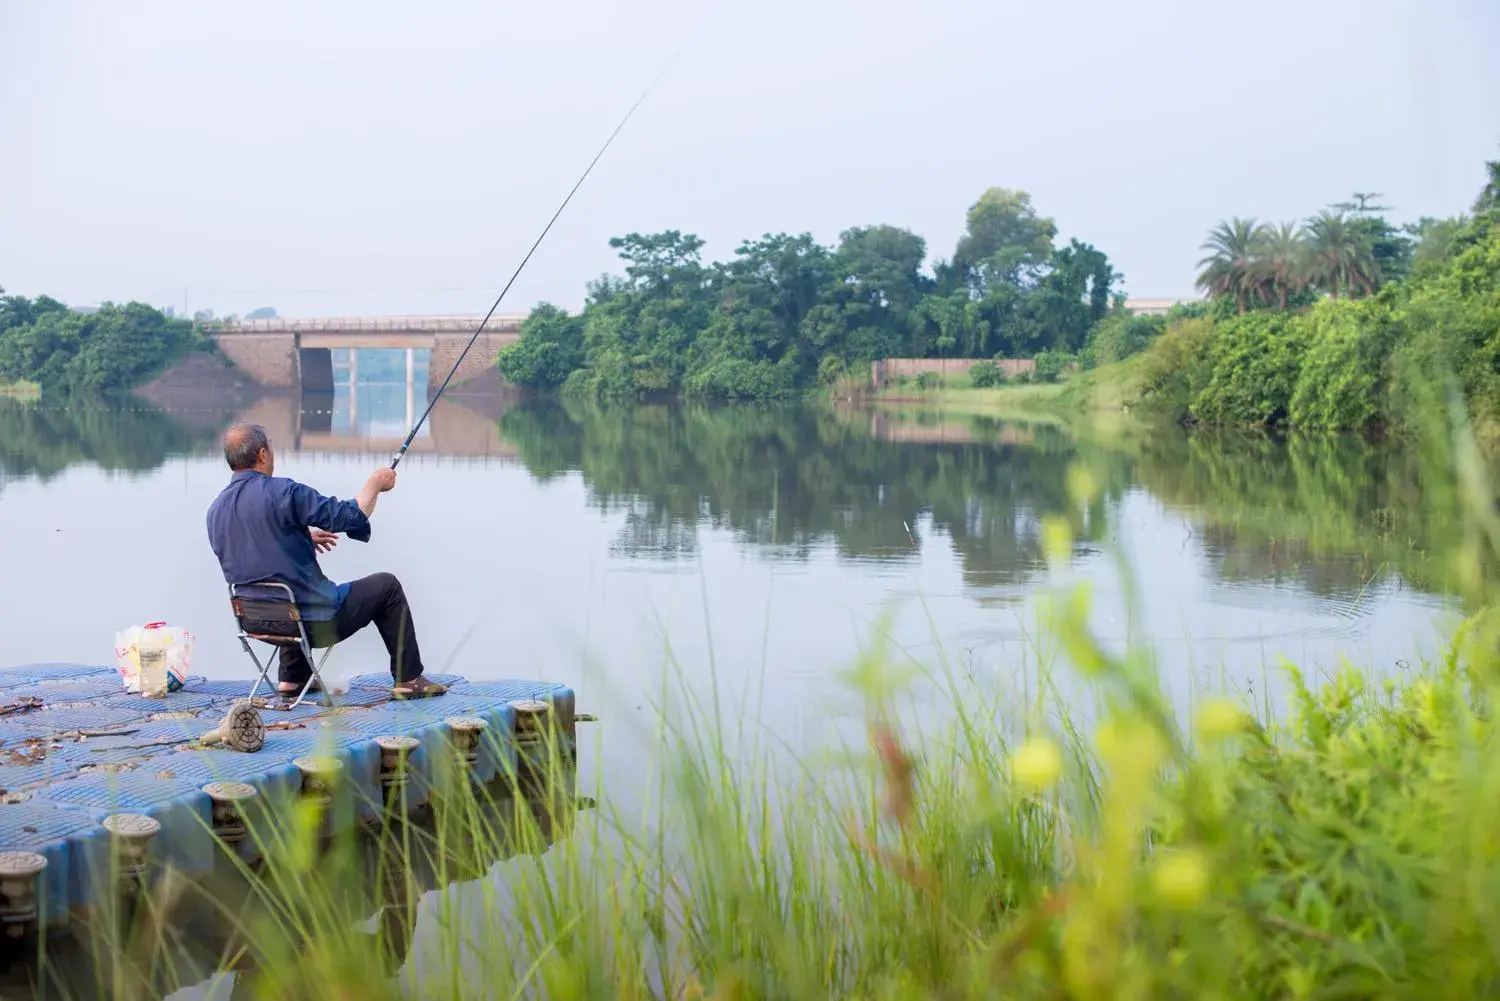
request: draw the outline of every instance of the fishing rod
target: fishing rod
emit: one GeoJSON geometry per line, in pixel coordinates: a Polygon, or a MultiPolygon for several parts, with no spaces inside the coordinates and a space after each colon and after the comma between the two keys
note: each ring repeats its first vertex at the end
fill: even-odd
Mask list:
{"type": "Polygon", "coordinates": [[[456,372],[459,366],[510,288],[542,241],[604,153],[666,71],[665,67],[639,96],[615,128],[568,194],[520,263],[480,323],[429,403],[391,461],[390,468],[394,470],[406,453],[412,442],[456,372]]]}

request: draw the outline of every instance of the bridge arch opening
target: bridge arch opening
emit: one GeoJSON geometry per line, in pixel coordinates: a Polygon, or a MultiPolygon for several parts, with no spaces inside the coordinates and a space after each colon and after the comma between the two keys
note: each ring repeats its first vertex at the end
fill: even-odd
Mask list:
{"type": "MultiPolygon", "coordinates": [[[[331,355],[332,371],[331,432],[367,438],[403,438],[430,402],[434,387],[430,385],[431,349],[416,347],[398,348],[334,348],[331,355]]],[[[418,432],[419,439],[431,432],[425,424],[418,432]]]]}

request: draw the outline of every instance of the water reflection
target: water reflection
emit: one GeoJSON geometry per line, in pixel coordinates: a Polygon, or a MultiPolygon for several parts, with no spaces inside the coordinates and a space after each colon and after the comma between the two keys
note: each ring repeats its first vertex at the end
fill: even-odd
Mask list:
{"type": "MultiPolygon", "coordinates": [[[[1126,443],[1098,444],[1054,426],[926,414],[844,413],[817,407],[596,406],[496,395],[444,398],[434,407],[406,461],[429,456],[518,459],[540,484],[581,476],[590,505],[620,521],[608,552],[618,559],[673,563],[696,559],[703,528],[727,530],[739,545],[770,561],[808,561],[825,545],[842,561],[895,568],[912,562],[936,533],[954,548],[966,585],[986,590],[989,600],[1034,580],[1043,568],[1039,526],[1044,516],[1068,509],[1068,468],[1086,467],[1098,489],[1075,547],[1079,556],[1093,550],[1110,513],[1134,490],[1190,520],[1176,547],[1198,549],[1216,578],[1227,583],[1288,584],[1317,595],[1354,597],[1388,582],[1440,593],[1450,585],[1443,553],[1454,541],[1455,521],[1435,515],[1423,491],[1421,456],[1409,445],[1352,437],[1273,439],[1258,435],[1188,434],[1172,428],[1126,443]]],[[[261,423],[284,454],[393,454],[428,401],[425,368],[413,368],[413,382],[391,385],[370,356],[405,352],[363,352],[356,366],[335,364],[340,381],[330,400],[268,395],[241,412],[32,406],[0,401],[0,490],[16,479],[49,480],[78,464],[135,473],[153,470],[174,456],[214,455],[219,431],[232,419],[261,423]]]]}
{"type": "MultiPolygon", "coordinates": [[[[694,534],[700,525],[731,530],[739,542],[769,559],[808,560],[819,547],[830,542],[841,559],[876,564],[909,562],[922,548],[914,527],[923,522],[950,539],[960,555],[966,580],[985,585],[1017,585],[1032,579],[1041,567],[1040,518],[1068,505],[1067,470],[1078,444],[1058,427],[1013,425],[986,444],[914,441],[912,436],[818,408],[644,406],[605,408],[546,402],[508,409],[499,425],[533,476],[543,481],[581,472],[593,504],[607,512],[624,512],[625,522],[610,551],[618,556],[658,559],[692,556],[694,534]]],[[[1114,477],[1096,504],[1091,526],[1102,522],[1098,508],[1125,486],[1114,477]]]]}
{"type": "Polygon", "coordinates": [[[158,468],[173,455],[197,454],[212,446],[221,426],[219,413],[209,414],[206,422],[192,420],[193,415],[170,414],[148,408],[108,409],[84,405],[53,406],[27,405],[0,399],[0,477],[0,487],[6,480],[33,477],[46,482],[76,465],[90,464],[108,471],[145,472],[158,468]]]}
{"type": "MultiPolygon", "coordinates": [[[[433,409],[431,432],[404,461],[401,488],[382,506],[374,545],[340,545],[323,563],[334,580],[395,571],[417,604],[424,650],[439,667],[477,680],[516,676],[564,682],[612,718],[644,723],[670,663],[692,684],[725,683],[725,710],[812,754],[823,741],[858,733],[862,708],[839,673],[868,648],[876,623],[889,613],[893,645],[923,665],[955,664],[985,684],[1012,691],[1044,661],[1063,669],[1038,618],[1051,576],[1041,545],[1043,518],[1070,509],[1069,469],[1083,468],[1096,489],[1063,575],[1092,586],[1091,622],[1107,646],[1147,645],[1184,706],[1189,685],[1256,687],[1283,655],[1316,672],[1346,656],[1376,671],[1435,651],[1446,606],[1443,550],[1455,523],[1430,509],[1419,454],[1399,442],[1197,435],[1164,428],[1138,438],[1100,440],[1047,424],[803,407],[593,406],[499,395],[445,398],[433,409]],[[1115,547],[1139,579],[1142,614],[1128,620],[1115,547]],[[758,701],[774,691],[774,713],[758,701]]],[[[197,633],[194,666],[212,678],[241,677],[246,666],[223,608],[219,570],[202,537],[202,513],[226,478],[213,438],[228,419],[254,419],[270,428],[284,473],[345,497],[400,444],[372,417],[314,423],[298,400],[270,395],[237,413],[106,414],[0,409],[8,483],[0,497],[0,551],[29,573],[0,578],[0,605],[17,611],[0,630],[0,662],[108,661],[116,629],[165,618],[197,633]],[[149,465],[186,453],[161,472],[120,481],[83,469],[47,482],[41,476],[76,462],[149,465]]],[[[613,790],[640,780],[650,744],[625,726],[611,729],[597,766],[613,790]]],[[[330,659],[334,677],[379,669],[384,650],[370,631],[343,643],[330,659]]],[[[353,403],[394,426],[405,420],[406,400],[377,394],[353,403]]]]}
{"type": "MultiPolygon", "coordinates": [[[[331,351],[334,388],[331,400],[327,401],[328,426],[317,429],[343,437],[403,440],[430,402],[435,391],[429,386],[430,349],[344,349],[331,351]]],[[[417,439],[431,438],[432,427],[424,422],[417,439]]]]}

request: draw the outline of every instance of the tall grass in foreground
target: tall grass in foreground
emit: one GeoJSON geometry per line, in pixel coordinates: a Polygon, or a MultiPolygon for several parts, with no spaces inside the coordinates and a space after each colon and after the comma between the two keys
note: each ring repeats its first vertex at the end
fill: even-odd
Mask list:
{"type": "MultiPolygon", "coordinates": [[[[1500,989],[1500,753],[1489,711],[1500,679],[1493,567],[1500,526],[1471,441],[1457,421],[1432,444],[1432,503],[1463,515],[1468,537],[1456,559],[1472,614],[1440,661],[1405,679],[1377,684],[1350,670],[1314,687],[1289,667],[1294,696],[1284,720],[1263,720],[1228,699],[1205,700],[1186,724],[1172,714],[1143,652],[1114,658],[1088,632],[1086,592],[1059,593],[1051,623],[1071,663],[1099,695],[1099,722],[1083,733],[1044,691],[1016,735],[996,721],[1015,708],[979,701],[942,670],[935,677],[956,702],[953,722],[932,733],[905,719],[895,666],[877,648],[851,674],[869,700],[869,746],[852,767],[787,766],[777,750],[752,739],[750,758],[716,724],[715,709],[690,704],[661,719],[657,800],[643,809],[581,813],[556,793],[529,807],[520,783],[476,792],[461,781],[441,782],[430,816],[419,824],[393,819],[369,840],[319,844],[316,812],[301,807],[291,823],[257,825],[270,862],[206,893],[162,877],[129,922],[101,921],[87,935],[109,997],[146,997],[145,986],[190,979],[208,922],[179,917],[196,906],[228,933],[209,950],[209,967],[242,970],[235,997],[298,998],[1329,998],[1490,996],[1500,989]],[[421,900],[424,886],[461,885],[421,900]]],[[[1061,560],[1074,525],[1060,517],[1047,524],[1048,550],[1061,560]]],[[[571,773],[555,753],[543,771],[565,785],[571,773]]],[[[1080,504],[1091,491],[1083,473],[1073,479],[1080,504]]]]}

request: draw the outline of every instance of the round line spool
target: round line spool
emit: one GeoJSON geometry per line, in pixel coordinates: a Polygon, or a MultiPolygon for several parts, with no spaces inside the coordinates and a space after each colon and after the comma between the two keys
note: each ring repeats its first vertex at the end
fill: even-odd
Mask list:
{"type": "Polygon", "coordinates": [[[249,701],[240,701],[231,707],[216,730],[204,734],[200,738],[201,744],[223,743],[228,749],[249,753],[257,752],[264,746],[266,735],[264,723],[258,710],[249,701]]]}

